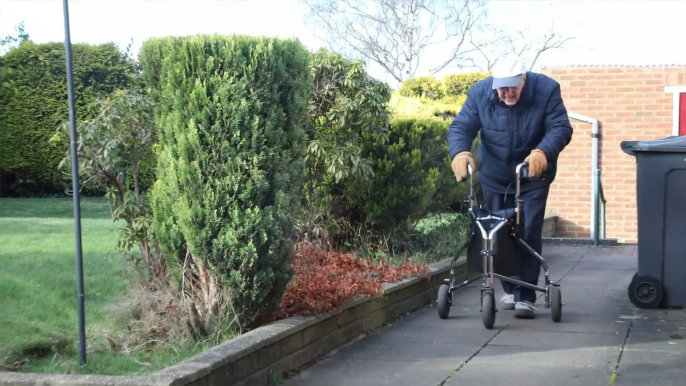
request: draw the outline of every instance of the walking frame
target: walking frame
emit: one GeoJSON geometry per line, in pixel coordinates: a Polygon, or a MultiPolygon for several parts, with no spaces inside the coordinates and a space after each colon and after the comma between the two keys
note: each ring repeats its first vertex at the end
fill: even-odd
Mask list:
{"type": "Polygon", "coordinates": [[[456,255],[451,262],[450,275],[438,289],[438,314],[443,319],[447,318],[453,302],[453,292],[479,279],[483,280],[481,292],[481,309],[484,326],[489,330],[494,326],[496,309],[494,295],[494,280],[498,279],[545,294],[544,308],[550,308],[553,321],[558,323],[561,319],[561,295],[559,283],[549,280],[549,267],[545,259],[523,240],[524,234],[524,223],[523,200],[520,189],[521,178],[530,178],[528,172],[528,164],[524,162],[516,166],[516,178],[515,207],[496,211],[488,210],[478,207],[474,191],[472,165],[468,165],[470,192],[465,204],[467,204],[470,221],[470,230],[468,240],[456,255]],[[544,269],[545,277],[543,286],[533,285],[512,277],[519,275],[524,261],[527,257],[537,259],[544,269]],[[468,250],[467,261],[468,274],[477,275],[458,284],[455,280],[455,264],[465,248],[468,250]]]}

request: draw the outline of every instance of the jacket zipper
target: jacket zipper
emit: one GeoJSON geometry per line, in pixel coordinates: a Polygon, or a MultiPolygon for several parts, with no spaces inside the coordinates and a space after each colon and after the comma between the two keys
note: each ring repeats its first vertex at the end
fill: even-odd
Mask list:
{"type": "Polygon", "coordinates": [[[524,141],[518,141],[523,138],[523,133],[522,120],[521,115],[518,119],[517,131],[517,135],[518,143],[524,141]]]}
{"type": "Polygon", "coordinates": [[[513,151],[514,133],[515,135],[514,126],[513,128],[514,124],[512,117],[512,108],[509,108],[509,120],[508,118],[510,136],[509,145],[509,153],[507,158],[507,162],[508,164],[512,162],[513,156],[513,151]]]}

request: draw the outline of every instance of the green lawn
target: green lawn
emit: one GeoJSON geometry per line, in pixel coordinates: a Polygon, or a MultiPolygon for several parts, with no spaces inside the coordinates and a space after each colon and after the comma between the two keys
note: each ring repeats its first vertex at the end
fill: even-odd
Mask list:
{"type": "Polygon", "coordinates": [[[171,350],[153,355],[141,351],[129,356],[110,351],[107,341],[107,336],[115,336],[126,330],[127,313],[116,305],[128,296],[128,291],[134,284],[132,271],[126,268],[124,258],[115,252],[119,224],[111,223],[109,210],[106,200],[98,198],[82,198],[82,235],[88,366],[81,369],[78,363],[78,327],[73,209],[71,198],[51,199],[18,199],[2,198],[0,202],[0,298],[0,365],[8,366],[18,360],[23,362],[20,372],[121,374],[146,374],[168,366],[202,350],[202,346],[178,351],[171,350]]]}

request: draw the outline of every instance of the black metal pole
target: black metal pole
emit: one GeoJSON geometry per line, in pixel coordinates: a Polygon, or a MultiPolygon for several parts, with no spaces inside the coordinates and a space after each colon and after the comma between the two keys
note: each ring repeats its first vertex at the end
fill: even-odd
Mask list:
{"type": "Polygon", "coordinates": [[[63,5],[65,32],[66,66],[70,125],[71,165],[72,173],[73,195],[75,230],[76,254],[78,316],[79,344],[79,358],[81,366],[86,366],[86,347],[85,324],[82,252],[80,203],[79,176],[77,146],[77,140],[73,76],[73,70],[72,49],[70,36],[68,0],[63,0],[63,5]]]}

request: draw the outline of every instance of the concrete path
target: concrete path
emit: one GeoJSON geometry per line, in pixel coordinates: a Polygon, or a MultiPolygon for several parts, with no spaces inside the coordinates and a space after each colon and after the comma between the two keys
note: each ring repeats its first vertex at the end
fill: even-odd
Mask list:
{"type": "MultiPolygon", "coordinates": [[[[448,320],[440,320],[434,303],[354,342],[285,380],[285,386],[382,385],[448,386],[467,385],[584,385],[683,385],[686,372],[686,321],[686,312],[679,310],[641,310],[631,304],[627,295],[627,288],[637,268],[636,247],[545,246],[542,254],[550,264],[551,279],[560,281],[564,305],[561,323],[553,323],[549,309],[544,308],[540,296],[537,305],[540,311],[534,320],[521,320],[513,317],[513,311],[499,310],[493,330],[483,328],[479,308],[479,281],[457,291],[448,320]]],[[[503,292],[498,282],[496,296],[498,302],[503,292]]]]}

